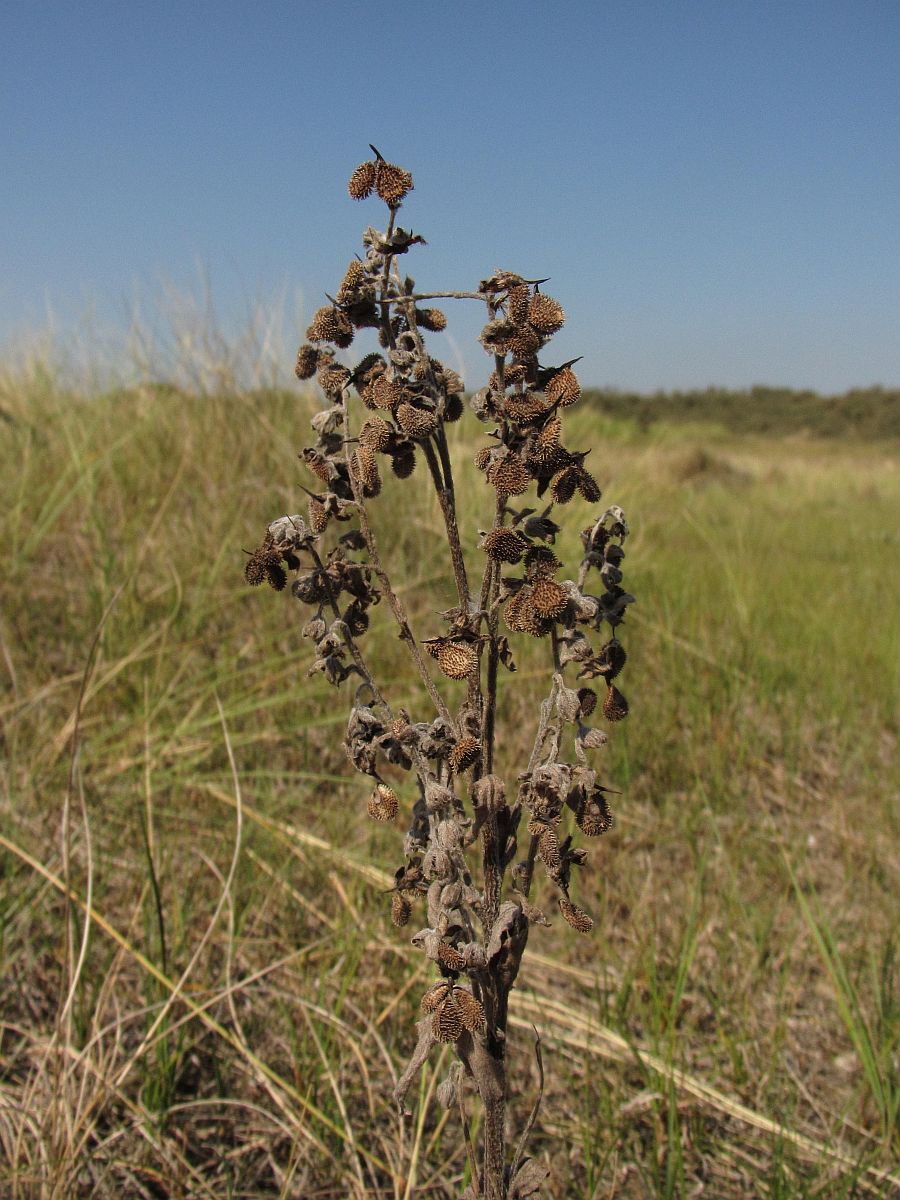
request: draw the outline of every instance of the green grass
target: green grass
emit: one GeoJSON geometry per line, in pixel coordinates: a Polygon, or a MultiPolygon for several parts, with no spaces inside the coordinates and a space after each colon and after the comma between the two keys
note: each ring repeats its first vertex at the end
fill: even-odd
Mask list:
{"type": "MultiPolygon", "coordinates": [[[[456,1115],[436,1106],[437,1059],[423,1077],[421,1118],[402,1126],[390,1104],[391,1079],[412,1047],[416,1004],[428,981],[421,960],[388,921],[384,878],[401,861],[400,833],[366,821],[364,791],[340,749],[347,699],[311,678],[295,601],[244,586],[241,559],[273,516],[302,509],[297,451],[307,440],[308,402],[281,392],[194,397],[161,387],[80,397],[39,376],[0,384],[4,566],[0,592],[0,971],[0,1177],[11,1196],[458,1196],[465,1167],[456,1115]]],[[[573,1198],[690,1196],[824,1197],[897,1194],[878,1174],[898,1160],[897,860],[900,458],[892,442],[771,438],[686,423],[639,423],[586,401],[569,416],[569,442],[593,447],[590,468],[631,519],[626,582],[638,598],[624,630],[631,718],[613,730],[604,768],[617,797],[615,830],[592,849],[578,895],[598,921],[593,938],[581,940],[559,921],[533,934],[517,993],[511,1051],[521,1066],[514,1115],[524,1121],[535,1094],[531,1022],[543,1029],[546,1091],[533,1151],[552,1162],[554,1194],[573,1198]]],[[[440,515],[422,477],[388,486],[374,509],[420,638],[436,632],[434,612],[452,604],[452,582],[439,546],[440,515]]],[[[501,768],[517,772],[547,677],[546,645],[518,641],[518,675],[503,679],[501,768]]],[[[490,498],[470,464],[480,431],[470,417],[453,429],[465,533],[473,554],[490,498]]],[[[381,607],[368,645],[393,701],[427,712],[381,607]]],[[[571,563],[587,513],[571,506],[559,553],[571,563]]]]}

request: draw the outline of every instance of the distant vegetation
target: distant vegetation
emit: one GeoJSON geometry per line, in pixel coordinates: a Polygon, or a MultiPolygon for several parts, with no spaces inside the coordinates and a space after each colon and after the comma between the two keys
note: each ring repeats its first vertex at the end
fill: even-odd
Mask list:
{"type": "Polygon", "coordinates": [[[875,387],[851,390],[841,395],[823,396],[815,392],[773,387],[756,386],[748,390],[734,391],[714,387],[693,391],[657,392],[651,395],[605,389],[584,393],[610,415],[635,421],[644,429],[658,421],[718,424],[730,432],[741,434],[788,435],[804,434],[822,437],[861,440],[900,439],[900,390],[875,387]]]}

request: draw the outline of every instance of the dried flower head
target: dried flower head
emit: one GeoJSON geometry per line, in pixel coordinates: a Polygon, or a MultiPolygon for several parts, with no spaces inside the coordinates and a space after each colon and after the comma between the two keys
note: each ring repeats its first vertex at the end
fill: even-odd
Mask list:
{"type": "Polygon", "coordinates": [[[366,161],[357,166],[351,175],[348,185],[349,194],[353,199],[362,200],[369,196],[375,187],[376,177],[376,164],[371,161],[366,161]]]}
{"type": "Polygon", "coordinates": [[[304,344],[298,350],[295,368],[295,373],[298,379],[303,380],[311,378],[316,372],[320,352],[312,345],[304,344]]]}
{"type": "Polygon", "coordinates": [[[577,932],[586,934],[591,932],[594,922],[587,912],[572,902],[566,896],[561,896],[558,901],[560,910],[567,923],[577,932]]]}
{"type": "Polygon", "coordinates": [[[413,180],[410,172],[394,164],[379,159],[376,170],[375,190],[381,199],[391,207],[398,205],[413,187],[413,180]]]}
{"type": "Polygon", "coordinates": [[[565,321],[565,315],[561,305],[550,297],[541,293],[536,293],[531,299],[528,307],[527,316],[528,323],[542,335],[552,335],[562,328],[565,321]]]}
{"type": "Polygon", "coordinates": [[[545,386],[545,394],[549,402],[553,404],[558,404],[562,407],[567,407],[576,403],[581,395],[581,388],[575,373],[569,368],[563,368],[554,375],[545,386]]]}
{"type": "Polygon", "coordinates": [[[369,816],[380,823],[394,820],[398,814],[399,802],[396,792],[389,786],[383,783],[378,783],[369,798],[367,807],[369,816]]]}
{"type": "Polygon", "coordinates": [[[523,536],[515,530],[504,527],[495,527],[483,536],[482,547],[487,556],[495,561],[513,565],[519,562],[529,544],[523,536]]]}
{"type": "Polygon", "coordinates": [[[429,653],[437,662],[442,672],[450,678],[458,680],[466,678],[478,669],[478,651],[472,643],[464,640],[441,637],[428,639],[423,643],[429,653]]]}
{"type": "Polygon", "coordinates": [[[480,756],[481,748],[480,740],[470,735],[459,740],[454,746],[448,758],[448,763],[451,769],[457,774],[464,772],[476,762],[480,756]]]}

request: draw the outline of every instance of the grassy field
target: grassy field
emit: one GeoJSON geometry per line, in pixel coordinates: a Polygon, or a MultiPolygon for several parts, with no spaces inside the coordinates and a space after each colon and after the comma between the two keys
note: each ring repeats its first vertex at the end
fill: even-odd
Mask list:
{"type": "MultiPolygon", "coordinates": [[[[347,709],[309,666],[296,601],[243,584],[243,555],[273,516],[300,509],[309,402],[294,393],[187,395],[162,387],[88,396],[67,394],[37,374],[0,382],[3,579],[0,583],[0,1193],[12,1197],[459,1197],[466,1172],[456,1120],[433,1101],[442,1061],[426,1070],[413,1125],[398,1122],[389,1091],[414,1042],[415,1005],[427,982],[422,959],[390,923],[384,893],[401,854],[399,833],[366,820],[364,782],[353,776],[340,745],[347,709]]],[[[737,435],[711,423],[638,422],[585,402],[571,415],[572,443],[594,445],[589,466],[631,519],[627,583],[638,598],[625,627],[631,716],[611,737],[606,773],[618,796],[616,825],[582,876],[598,929],[582,940],[559,921],[533,933],[513,1005],[513,1054],[521,1064],[515,1116],[524,1120],[536,1094],[532,1024],[541,1029],[547,1078],[534,1152],[548,1157],[557,1200],[900,1196],[898,1050],[898,665],[900,661],[900,442],[795,436],[737,435]]],[[[377,503],[387,555],[400,569],[419,637],[453,596],[437,537],[441,515],[419,479],[420,508],[394,504],[392,486],[377,503]]],[[[513,772],[531,738],[547,675],[544,643],[525,646],[502,698],[504,768],[513,772]]],[[[379,609],[375,651],[393,700],[426,710],[379,609]]],[[[472,546],[487,512],[488,491],[467,465],[463,518],[472,546]]],[[[470,417],[453,430],[466,465],[480,437],[470,417]]],[[[583,513],[572,508],[563,549],[572,559],[583,513]]]]}

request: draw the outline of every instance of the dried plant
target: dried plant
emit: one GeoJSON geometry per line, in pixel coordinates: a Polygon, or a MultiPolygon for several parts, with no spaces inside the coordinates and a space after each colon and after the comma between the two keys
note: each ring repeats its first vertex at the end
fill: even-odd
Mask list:
{"type": "MultiPolygon", "coordinates": [[[[552,547],[561,528],[554,516],[577,495],[597,506],[601,489],[585,465],[587,453],[563,445],[563,416],[581,397],[573,362],[548,367],[538,359],[565,320],[561,304],[539,289],[544,282],[499,269],[472,291],[419,294],[398,263],[422,238],[396,223],[413,177],[376,152],[350,176],[349,195],[361,201],[375,192],[388,207],[387,228],[365,230],[363,256],[352,259],[332,299],[315,313],[296,361],[300,380],[316,378],[328,402],[311,420],[317,439],[301,453],[316,482],[305,513],[276,518],[245,565],[247,582],[283,589],[292,571],[291,593],[311,612],[301,630],[317,651],[309,673],[321,672],[334,687],[352,681],[346,748],[354,767],[372,780],[367,814],[379,822],[409,822],[389,907],[395,927],[422,924],[411,940],[433,964],[439,980],[422,996],[417,1045],[394,1093],[403,1111],[411,1083],[436,1043],[453,1044],[456,1057],[438,1096],[460,1110],[474,1180],[465,1197],[492,1200],[537,1197],[548,1171],[523,1153],[541,1096],[511,1154],[506,1142],[508,996],[518,974],[531,924],[550,924],[529,898],[538,865],[552,883],[562,918],[579,933],[590,933],[593,918],[571,897],[573,873],[588,857],[575,838],[601,836],[613,823],[605,788],[590,757],[608,738],[591,720],[620,721],[629,707],[616,682],[627,658],[617,633],[632,597],[621,587],[625,516],[614,504],[581,531],[582,558],[571,578],[552,547]],[[436,489],[458,600],[426,638],[417,636],[376,537],[373,519],[385,469],[406,481],[420,466],[436,489]],[[494,773],[498,674],[514,671],[513,635],[547,639],[549,691],[542,703],[531,754],[513,783],[494,773]],[[475,462],[493,499],[490,527],[481,534],[474,564],[463,555],[446,430],[468,407],[489,430],[475,462]],[[427,353],[423,332],[444,330],[447,318],[431,302],[444,297],[483,301],[488,317],[479,340],[494,362],[489,384],[467,400],[460,376],[427,353]],[[370,669],[363,650],[371,606],[385,600],[434,710],[418,719],[392,704],[370,669]],[[465,1081],[472,1082],[483,1106],[482,1143],[477,1163],[465,1116],[465,1081]],[[337,359],[367,329],[380,346],[349,367],[337,359]],[[428,659],[446,679],[465,683],[464,690],[436,684],[428,659]],[[395,782],[405,772],[414,783],[409,789],[395,782]],[[474,568],[482,578],[476,591],[469,578],[474,568]],[[532,488],[543,507],[527,504],[532,488]]],[[[407,486],[421,487],[421,468],[407,486]]]]}

